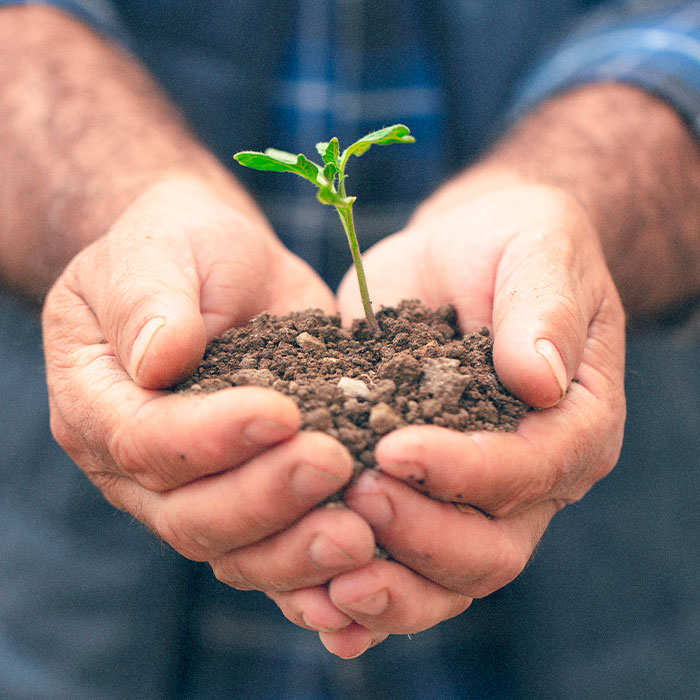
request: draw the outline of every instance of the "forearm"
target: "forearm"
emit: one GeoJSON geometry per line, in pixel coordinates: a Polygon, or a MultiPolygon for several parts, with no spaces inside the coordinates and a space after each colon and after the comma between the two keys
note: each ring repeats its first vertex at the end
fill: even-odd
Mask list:
{"type": "Polygon", "coordinates": [[[658,313],[700,293],[700,150],[689,130],[670,107],[644,92],[626,85],[589,85],[550,100],[528,116],[499,142],[480,164],[436,195],[444,202],[465,187],[480,188],[487,182],[524,180],[554,186],[574,196],[583,205],[598,232],[611,271],[629,316],[658,313]]]}
{"type": "Polygon", "coordinates": [[[4,164],[0,188],[0,280],[26,294],[40,298],[73,255],[105,232],[127,205],[152,184],[174,175],[191,175],[208,182],[221,197],[254,216],[261,216],[246,194],[188,130],[176,112],[139,63],[68,16],[48,8],[33,6],[4,8],[0,25],[0,161],[4,164]]]}

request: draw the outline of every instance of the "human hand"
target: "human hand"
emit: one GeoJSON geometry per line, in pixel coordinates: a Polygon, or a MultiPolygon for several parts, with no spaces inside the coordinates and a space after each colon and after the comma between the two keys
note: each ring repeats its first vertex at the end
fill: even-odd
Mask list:
{"type": "Polygon", "coordinates": [[[272,591],[321,584],[336,574],[370,561],[375,541],[365,520],[348,509],[312,509],[350,480],[352,458],[340,444],[322,433],[299,433],[300,417],[294,402],[274,391],[256,387],[233,388],[204,396],[175,394],[162,390],[184,378],[200,361],[207,341],[226,328],[243,323],[262,309],[278,312],[312,306],[333,309],[333,295],[303,262],[284,250],[260,217],[242,215],[214,196],[203,183],[183,178],[157,184],[131,205],[105,235],[74,258],[47,297],[43,319],[52,430],[57,440],[114,505],[131,513],[187,558],[210,562],[217,577],[236,588],[272,591]]]}
{"type": "MultiPolygon", "coordinates": [[[[544,410],[527,414],[515,433],[459,433],[434,426],[411,426],[388,434],[376,447],[377,473],[365,473],[346,493],[346,503],[371,524],[378,542],[391,554],[393,561],[374,560],[365,566],[335,577],[327,588],[284,594],[279,601],[289,617],[334,611],[354,621],[340,631],[320,633],[323,644],[339,656],[355,656],[392,633],[415,633],[463,611],[475,597],[482,597],[507,584],[523,570],[555,511],[579,498],[612,468],[619,454],[625,413],[623,388],[624,316],[594,230],[580,205],[554,189],[519,183],[502,188],[485,189],[442,208],[420,212],[406,230],[379,243],[364,258],[374,303],[394,304],[403,298],[419,298],[433,307],[448,302],[455,305],[463,331],[489,326],[494,334],[494,363],[500,379],[515,395],[544,410]]],[[[340,308],[347,318],[362,315],[352,279],[346,279],[338,294],[340,308]]]]}

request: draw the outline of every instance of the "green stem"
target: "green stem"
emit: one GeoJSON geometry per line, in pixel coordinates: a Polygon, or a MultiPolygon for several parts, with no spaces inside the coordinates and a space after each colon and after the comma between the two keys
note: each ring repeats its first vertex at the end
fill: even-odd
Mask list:
{"type": "Polygon", "coordinates": [[[348,239],[356,271],[361,298],[367,321],[371,332],[375,335],[380,335],[380,329],[375,317],[372,307],[367,285],[359,248],[355,232],[352,208],[352,204],[336,207],[348,239]]]}

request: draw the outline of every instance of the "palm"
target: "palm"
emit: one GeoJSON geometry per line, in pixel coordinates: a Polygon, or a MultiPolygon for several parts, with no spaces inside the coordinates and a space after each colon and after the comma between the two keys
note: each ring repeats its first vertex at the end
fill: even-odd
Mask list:
{"type": "MultiPolygon", "coordinates": [[[[388,570],[384,564],[374,564],[372,571],[345,573],[332,582],[329,591],[332,602],[371,634],[416,631],[447,617],[473,597],[482,596],[504,585],[521,571],[556,510],[580,497],[615,464],[620,447],[625,412],[623,391],[624,315],[586,213],[555,191],[523,185],[459,204],[431,219],[421,216],[406,230],[381,242],[366,254],[365,267],[374,303],[393,304],[405,297],[417,297],[433,306],[447,302],[455,304],[463,330],[486,325],[494,332],[494,360],[499,377],[515,393],[533,405],[551,408],[528,415],[516,433],[458,433],[431,426],[413,426],[386,435],[375,450],[380,475],[363,477],[347,492],[347,504],[372,524],[377,540],[404,568],[388,570]],[[354,614],[350,601],[382,586],[389,591],[390,606],[380,615],[354,614]],[[445,504],[466,498],[490,517],[462,512],[445,504]],[[440,500],[429,499],[414,490],[416,474],[421,473],[421,488],[440,500]],[[420,605],[430,584],[431,610],[420,605]],[[391,522],[379,504],[387,499],[391,505],[391,522]]],[[[339,309],[347,317],[358,315],[358,298],[348,275],[338,294],[339,309]]],[[[351,648],[350,633],[341,632],[325,640],[334,650],[351,648]]]]}

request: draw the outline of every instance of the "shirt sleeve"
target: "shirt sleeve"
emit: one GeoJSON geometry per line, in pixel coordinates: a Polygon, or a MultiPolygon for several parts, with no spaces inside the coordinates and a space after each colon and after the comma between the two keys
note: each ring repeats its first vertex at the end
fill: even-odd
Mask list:
{"type": "Polygon", "coordinates": [[[0,10],[3,6],[18,5],[46,5],[55,7],[77,18],[100,33],[125,45],[130,46],[130,40],[128,32],[112,4],[107,0],[0,0],[0,10]]]}
{"type": "Polygon", "coordinates": [[[570,36],[526,79],[510,117],[515,118],[555,94],[579,85],[596,82],[620,82],[641,87],[671,104],[700,139],[700,2],[696,2],[655,3],[661,8],[648,10],[654,3],[646,2],[627,3],[638,7],[643,4],[647,11],[627,10],[609,11],[596,15],[570,36]]]}

